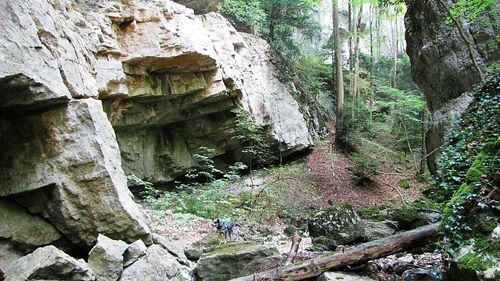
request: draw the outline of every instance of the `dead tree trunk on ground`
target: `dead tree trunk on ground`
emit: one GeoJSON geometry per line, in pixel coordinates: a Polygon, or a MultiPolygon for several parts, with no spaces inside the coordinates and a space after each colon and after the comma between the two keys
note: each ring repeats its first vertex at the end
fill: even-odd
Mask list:
{"type": "Polygon", "coordinates": [[[365,263],[370,260],[380,258],[386,256],[423,244],[427,243],[429,239],[437,234],[439,227],[438,223],[432,225],[424,226],[416,229],[370,242],[362,244],[343,253],[338,253],[326,255],[315,258],[298,263],[289,265],[239,278],[232,280],[235,281],[288,280],[300,280],[317,276],[326,271],[333,270],[337,270],[365,263]]]}

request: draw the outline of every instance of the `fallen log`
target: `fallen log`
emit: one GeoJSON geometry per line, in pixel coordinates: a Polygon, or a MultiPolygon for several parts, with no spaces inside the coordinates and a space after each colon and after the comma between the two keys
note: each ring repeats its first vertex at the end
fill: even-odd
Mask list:
{"type": "Polygon", "coordinates": [[[292,264],[258,273],[234,279],[233,281],[288,280],[300,280],[317,276],[326,271],[342,269],[351,266],[359,265],[367,262],[370,260],[380,258],[386,256],[420,245],[425,244],[431,238],[437,234],[439,228],[439,224],[432,224],[384,238],[366,243],[361,244],[356,247],[342,253],[336,253],[322,256],[301,262],[292,264]]]}

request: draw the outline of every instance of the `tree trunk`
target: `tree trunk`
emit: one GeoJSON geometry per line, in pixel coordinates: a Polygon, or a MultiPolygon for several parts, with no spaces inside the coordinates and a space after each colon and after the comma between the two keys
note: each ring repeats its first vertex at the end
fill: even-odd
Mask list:
{"type": "Polygon", "coordinates": [[[342,66],[342,60],[340,36],[339,19],[338,0],[332,0],[333,2],[332,16],[333,22],[333,34],[335,54],[336,72],[336,83],[337,97],[336,120],[336,140],[337,144],[341,144],[340,139],[338,135],[343,132],[344,124],[343,120],[344,102],[344,84],[342,66]]]}
{"type": "Polygon", "coordinates": [[[356,113],[357,109],[359,100],[359,74],[360,52],[360,43],[362,18],[363,8],[363,1],[362,1],[358,4],[360,5],[358,14],[357,15],[357,22],[355,28],[356,28],[355,57],[354,83],[354,94],[353,105],[352,105],[356,113]]]}
{"type": "Polygon", "coordinates": [[[298,263],[289,265],[247,276],[234,279],[232,281],[289,280],[300,280],[317,276],[326,271],[333,270],[339,270],[351,266],[355,266],[365,263],[370,260],[380,258],[386,256],[423,244],[428,243],[430,239],[438,233],[439,225],[433,224],[402,233],[366,243],[360,245],[343,253],[330,254],[318,257],[298,263]]]}
{"type": "Polygon", "coordinates": [[[373,55],[374,57],[373,38],[373,23],[374,7],[373,3],[370,3],[369,23],[369,27],[370,49],[370,84],[369,88],[370,94],[368,103],[369,113],[369,125],[371,128],[373,121],[373,112],[372,108],[373,104],[373,89],[374,85],[373,80],[374,80],[373,73],[374,64],[374,60],[373,55]]]}

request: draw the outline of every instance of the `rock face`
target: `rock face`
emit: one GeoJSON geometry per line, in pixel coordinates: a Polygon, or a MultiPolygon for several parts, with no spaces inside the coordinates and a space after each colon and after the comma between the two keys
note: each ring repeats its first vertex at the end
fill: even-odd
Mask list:
{"type": "MultiPolygon", "coordinates": [[[[95,77],[95,57],[98,38],[91,30],[76,2],[68,1],[53,3],[36,0],[2,1],[0,5],[0,16],[5,19],[0,23],[0,28],[4,31],[0,36],[0,112],[0,143],[4,152],[0,155],[0,197],[6,197],[8,201],[15,200],[32,214],[41,216],[52,225],[70,242],[89,248],[96,240],[98,232],[114,237],[134,241],[140,237],[148,241],[149,230],[138,207],[132,200],[121,165],[120,155],[114,132],[103,110],[101,102],[94,99],[98,97],[98,89],[95,77]]],[[[35,243],[49,243],[57,234],[41,237],[41,232],[31,239],[42,240],[35,243]]],[[[32,216],[27,224],[41,226],[40,219],[32,216]]]]}
{"type": "MultiPolygon", "coordinates": [[[[405,0],[408,8],[405,20],[406,24],[406,29],[407,52],[411,61],[413,79],[423,91],[433,116],[431,127],[427,137],[426,145],[428,152],[433,152],[428,159],[431,172],[435,172],[436,151],[440,146],[446,129],[457,115],[461,114],[471,100],[465,96],[455,101],[464,93],[471,90],[476,83],[480,82],[480,76],[474,67],[467,47],[457,28],[452,24],[444,23],[448,15],[440,1],[420,0],[405,0]]],[[[497,61],[500,57],[500,51],[497,44],[489,44],[496,40],[496,24],[500,19],[500,14],[493,12],[485,12],[471,24],[460,23],[465,35],[472,43],[471,49],[474,56],[482,69],[497,61]]],[[[489,10],[498,11],[499,5],[498,1],[489,10]]],[[[449,9],[452,4],[451,0],[442,1],[449,9]]]]}
{"type": "MultiPolygon", "coordinates": [[[[284,155],[305,149],[312,144],[309,129],[291,90],[276,78],[277,74],[267,55],[268,46],[263,40],[251,35],[240,34],[220,15],[213,13],[198,16],[190,9],[171,1],[156,0],[108,1],[77,1],[9,0],[0,2],[0,43],[0,143],[3,152],[0,156],[0,197],[29,211],[29,223],[38,227],[46,222],[53,226],[52,235],[25,241],[37,246],[52,242],[58,235],[83,249],[91,249],[100,233],[114,239],[131,242],[141,239],[147,244],[151,243],[149,232],[141,211],[133,201],[127,186],[125,173],[155,182],[166,182],[183,173],[195,164],[192,155],[201,146],[215,148],[218,159],[230,162],[241,159],[241,145],[232,137],[235,129],[235,114],[230,111],[239,107],[251,114],[251,118],[265,129],[273,145],[284,155]]],[[[189,1],[211,9],[217,1],[189,1]]],[[[22,235],[9,230],[2,237],[21,240],[22,235]]]]}
{"type": "Polygon", "coordinates": [[[283,262],[283,258],[278,254],[278,250],[274,248],[268,248],[262,245],[250,243],[232,243],[227,245],[217,246],[206,250],[199,260],[194,271],[196,278],[201,281],[206,280],[219,281],[228,280],[247,275],[252,273],[259,272],[264,268],[271,268],[276,266],[283,262]]]}
{"type": "Polygon", "coordinates": [[[211,12],[216,12],[217,10],[218,5],[223,1],[219,0],[174,0],[174,1],[192,9],[193,9],[196,14],[203,14],[211,12]]]}
{"type": "Polygon", "coordinates": [[[31,280],[57,280],[92,281],[96,279],[92,271],[85,262],[76,260],[55,247],[53,246],[45,246],[47,247],[39,248],[32,253],[23,257],[12,263],[7,267],[5,269],[6,281],[31,280]]]}
{"type": "Polygon", "coordinates": [[[315,246],[331,250],[335,250],[337,246],[349,244],[355,242],[359,242],[365,240],[365,235],[360,217],[358,215],[351,206],[344,204],[333,206],[321,210],[312,216],[308,224],[309,232],[315,246]]]}
{"type": "Polygon", "coordinates": [[[231,137],[235,126],[235,115],[230,111],[238,107],[250,112],[256,123],[266,128],[275,145],[281,150],[283,155],[304,149],[312,144],[306,123],[297,103],[285,85],[276,78],[277,74],[267,55],[268,46],[265,41],[255,36],[238,33],[222,16],[212,13],[194,17],[192,11],[169,1],[157,3],[153,6],[129,7],[118,5],[108,7],[106,22],[113,28],[119,27],[120,32],[112,33],[109,39],[114,41],[112,50],[107,50],[97,62],[97,75],[100,97],[105,100],[105,109],[112,124],[116,131],[126,173],[155,182],[168,181],[183,173],[195,163],[191,155],[201,146],[215,148],[217,156],[231,161],[238,160],[241,149],[240,144],[231,137]]]}

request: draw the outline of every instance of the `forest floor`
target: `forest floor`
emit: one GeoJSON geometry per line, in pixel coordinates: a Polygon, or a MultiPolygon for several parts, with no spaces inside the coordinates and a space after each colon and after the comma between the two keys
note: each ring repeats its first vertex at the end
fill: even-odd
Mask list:
{"type": "MultiPolygon", "coordinates": [[[[356,209],[373,207],[385,204],[396,206],[411,202],[421,196],[421,191],[426,187],[425,183],[418,182],[410,164],[392,152],[379,146],[375,143],[367,141],[363,146],[371,155],[380,160],[379,173],[375,177],[374,182],[370,187],[358,186],[353,179],[353,161],[345,155],[332,149],[333,135],[331,132],[324,141],[319,142],[313,150],[304,158],[282,166],[255,171],[251,176],[244,177],[231,187],[231,192],[237,193],[251,190],[255,201],[254,210],[252,216],[238,217],[231,218],[241,224],[252,240],[258,240],[267,245],[276,247],[282,252],[289,251],[289,238],[284,234],[284,230],[290,223],[291,218],[300,219],[306,219],[310,213],[326,206],[344,202],[350,204],[356,209]],[[400,182],[403,178],[409,182],[409,188],[400,188],[400,182]],[[268,233],[267,237],[261,237],[263,232],[268,233]]],[[[193,215],[176,213],[171,210],[163,211],[157,211],[149,209],[147,212],[152,230],[170,240],[179,249],[188,248],[216,230],[210,225],[211,220],[193,215]]],[[[302,250],[312,246],[310,238],[305,238],[301,246],[302,250]]],[[[220,217],[232,217],[223,212],[220,217]]]]}
{"type": "Polygon", "coordinates": [[[416,177],[416,172],[407,161],[402,160],[400,156],[376,143],[365,140],[361,148],[376,159],[380,160],[381,164],[378,168],[378,173],[374,178],[374,183],[368,187],[357,185],[353,179],[354,162],[347,156],[331,148],[334,137],[334,131],[332,128],[326,138],[326,142],[322,143],[310,153],[307,158],[307,170],[314,185],[322,195],[323,200],[319,205],[322,207],[343,202],[347,202],[356,208],[369,207],[389,202],[407,203],[413,201],[421,195],[421,191],[427,187],[427,183],[419,182],[416,177]],[[409,188],[403,188],[399,185],[402,180],[406,180],[409,184],[409,188]]]}

